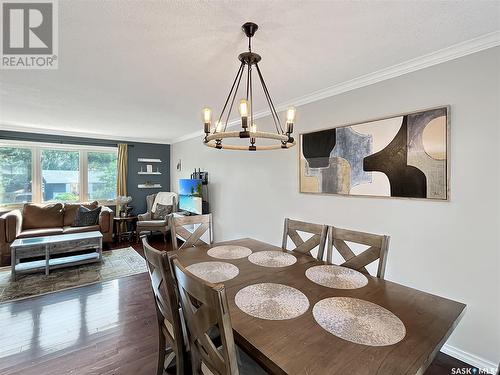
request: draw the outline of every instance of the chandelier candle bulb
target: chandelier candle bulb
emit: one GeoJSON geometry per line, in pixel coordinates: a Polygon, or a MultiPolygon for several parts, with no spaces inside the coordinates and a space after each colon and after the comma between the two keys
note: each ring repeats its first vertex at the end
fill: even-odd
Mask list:
{"type": "Polygon", "coordinates": [[[287,109],[286,116],[286,128],[287,126],[286,133],[288,133],[289,134],[293,132],[293,122],[294,124],[296,110],[295,107],[291,107],[287,109]]]}
{"type": "Polygon", "coordinates": [[[208,134],[210,133],[211,117],[211,109],[209,108],[204,108],[202,112],[203,114],[204,127],[204,131],[207,135],[208,134]]]}
{"type": "Polygon", "coordinates": [[[253,123],[250,127],[250,132],[251,138],[250,136],[250,141],[253,147],[254,143],[255,145],[256,139],[252,134],[255,134],[257,131],[257,127],[255,123],[253,123]]]}
{"type": "Polygon", "coordinates": [[[239,110],[242,121],[242,127],[246,129],[247,127],[247,121],[249,113],[249,105],[248,100],[245,99],[241,99],[239,105],[239,110]]]}

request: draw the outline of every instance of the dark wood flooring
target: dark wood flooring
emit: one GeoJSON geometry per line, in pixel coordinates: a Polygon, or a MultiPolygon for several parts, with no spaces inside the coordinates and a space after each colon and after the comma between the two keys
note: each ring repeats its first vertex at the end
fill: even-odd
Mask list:
{"type": "MultiPolygon", "coordinates": [[[[154,375],[156,370],[157,328],[153,298],[150,290],[148,274],[142,274],[22,300],[0,304],[0,374],[11,375],[37,375],[46,374],[57,375],[70,374],[143,375],[154,375]]],[[[448,375],[452,373],[452,368],[470,368],[466,364],[440,352],[427,371],[425,375],[448,375]]],[[[158,249],[169,250],[170,246],[163,243],[161,237],[153,237],[150,242],[158,249]]],[[[129,246],[129,243],[113,244],[111,249],[129,246]]],[[[142,255],[141,245],[131,245],[142,255]]]]}

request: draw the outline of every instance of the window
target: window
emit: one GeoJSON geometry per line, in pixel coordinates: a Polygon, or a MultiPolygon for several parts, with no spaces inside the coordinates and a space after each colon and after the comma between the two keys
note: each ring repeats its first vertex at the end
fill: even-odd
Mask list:
{"type": "Polygon", "coordinates": [[[79,151],[53,150],[41,150],[41,157],[42,183],[43,201],[49,201],[76,202],[80,201],[80,193],[79,151]]]}
{"type": "Polygon", "coordinates": [[[8,147],[0,147],[0,205],[12,204],[28,202],[32,202],[32,151],[26,148],[8,147]]]}
{"type": "Polygon", "coordinates": [[[115,200],[116,196],[117,172],[117,149],[113,147],[102,147],[50,144],[46,144],[30,142],[18,142],[0,141],[0,206],[13,206],[27,202],[33,202],[38,203],[56,201],[62,202],[103,201],[115,200]]]}
{"type": "Polygon", "coordinates": [[[117,156],[116,152],[88,152],[87,155],[88,159],[87,163],[88,167],[88,196],[90,200],[116,199],[117,173],[117,156]]]}

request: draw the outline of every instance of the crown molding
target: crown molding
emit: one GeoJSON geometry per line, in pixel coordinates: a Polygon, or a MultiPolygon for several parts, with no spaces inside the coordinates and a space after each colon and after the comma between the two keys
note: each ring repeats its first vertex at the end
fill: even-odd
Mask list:
{"type": "Polygon", "coordinates": [[[44,134],[62,136],[84,138],[89,138],[105,140],[120,141],[135,143],[171,144],[170,140],[155,138],[143,138],[122,136],[96,133],[78,132],[73,131],[52,129],[21,125],[8,124],[2,123],[1,127],[3,131],[11,131],[27,133],[44,134]]]}
{"type": "MultiPolygon", "coordinates": [[[[289,106],[300,106],[357,89],[423,69],[452,60],[478,52],[495,47],[500,45],[500,31],[495,31],[439,50],[374,72],[335,85],[280,103],[276,107],[277,112],[283,111],[289,106]]],[[[171,140],[172,144],[195,138],[204,136],[203,130],[200,130],[171,140]]],[[[270,110],[256,112],[253,118],[258,119],[270,115],[270,110]]],[[[239,119],[228,122],[228,127],[232,127],[240,123],[239,119]]]]}
{"type": "Polygon", "coordinates": [[[492,374],[496,374],[498,370],[498,364],[492,362],[483,358],[462,350],[450,345],[446,344],[441,348],[441,352],[460,360],[464,362],[481,370],[487,370],[492,374]]]}

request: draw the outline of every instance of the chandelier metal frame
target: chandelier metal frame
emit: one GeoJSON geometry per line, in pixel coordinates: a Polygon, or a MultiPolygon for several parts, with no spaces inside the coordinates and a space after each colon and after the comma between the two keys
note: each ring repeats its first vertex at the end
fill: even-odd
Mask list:
{"type": "Polygon", "coordinates": [[[291,107],[287,111],[287,118],[285,127],[283,127],[258,64],[262,59],[260,55],[252,51],[252,38],[257,30],[259,25],[248,21],[241,27],[248,38],[248,52],[241,53],[238,57],[240,64],[237,73],[218,119],[212,130],[211,123],[211,111],[208,107],[203,109],[204,125],[205,136],[203,141],[206,146],[218,149],[255,151],[260,150],[287,149],[294,146],[296,142],[292,136],[295,113],[295,108],[291,107]],[[255,70],[271,113],[276,132],[257,131],[254,121],[253,106],[253,76],[255,70]],[[228,124],[242,80],[245,75],[246,82],[245,98],[240,101],[241,131],[227,131],[228,124]],[[238,144],[231,144],[225,141],[232,138],[249,139],[249,146],[238,144]],[[266,139],[276,141],[276,144],[256,145],[257,139],[266,139]]]}

